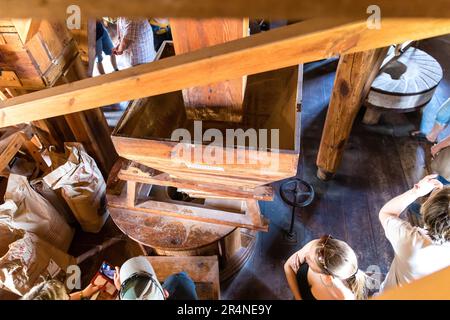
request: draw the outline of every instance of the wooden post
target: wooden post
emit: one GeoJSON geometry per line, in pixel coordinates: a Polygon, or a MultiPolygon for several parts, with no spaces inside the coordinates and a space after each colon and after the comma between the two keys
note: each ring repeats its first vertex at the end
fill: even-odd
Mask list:
{"type": "Polygon", "coordinates": [[[382,62],[387,52],[387,48],[380,48],[366,51],[342,55],[339,62],[332,94],[323,131],[322,138],[316,163],[318,167],[317,177],[322,180],[328,180],[332,178],[336,172],[342,158],[345,145],[350,134],[354,120],[361,106],[362,101],[369,91],[370,87],[380,68],[382,62]]]}
{"type": "MultiPolygon", "coordinates": [[[[64,116],[67,122],[72,130],[77,141],[82,142],[91,156],[93,156],[105,177],[107,177],[110,170],[117,159],[117,153],[116,153],[110,137],[110,130],[103,114],[100,108],[96,108],[82,112],[69,114],[64,116]]],[[[87,74],[80,57],[77,57],[71,67],[67,70],[66,74],[59,79],[61,82],[68,83],[87,78],[87,74]]]]}

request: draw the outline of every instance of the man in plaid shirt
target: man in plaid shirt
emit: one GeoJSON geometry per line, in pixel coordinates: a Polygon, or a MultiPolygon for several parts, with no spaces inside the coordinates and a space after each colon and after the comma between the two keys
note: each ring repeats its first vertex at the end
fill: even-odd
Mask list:
{"type": "Polygon", "coordinates": [[[119,17],[117,21],[117,27],[119,43],[113,51],[114,54],[118,55],[125,54],[131,66],[135,66],[141,64],[150,62],[154,60],[156,53],[154,48],[153,31],[147,19],[133,19],[133,20],[123,17],[119,17]]]}

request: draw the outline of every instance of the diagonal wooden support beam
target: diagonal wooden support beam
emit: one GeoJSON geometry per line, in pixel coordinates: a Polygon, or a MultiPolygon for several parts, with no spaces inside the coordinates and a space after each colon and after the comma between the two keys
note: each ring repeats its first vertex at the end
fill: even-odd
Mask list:
{"type": "Polygon", "coordinates": [[[0,102],[0,127],[72,113],[111,104],[179,90],[185,88],[217,82],[246,75],[258,73],[331,57],[337,54],[347,54],[387,46],[394,43],[401,43],[411,39],[417,40],[450,33],[450,19],[384,19],[382,29],[368,29],[365,21],[354,22],[347,20],[318,19],[295,24],[256,35],[154,62],[94,78],[90,78],[24,95],[19,97],[0,102]]]}
{"type": "Polygon", "coordinates": [[[332,178],[336,172],[341,162],[343,155],[346,143],[349,137],[354,121],[361,106],[363,100],[369,91],[372,83],[375,78],[388,51],[388,47],[342,55],[339,62],[332,94],[329,105],[328,110],[316,163],[318,167],[317,175],[320,180],[328,180],[332,178]]]}
{"type": "Polygon", "coordinates": [[[173,0],[169,1],[151,0],[127,0],[125,4],[114,0],[45,0],[0,0],[0,17],[22,17],[67,18],[66,10],[71,5],[79,5],[83,17],[118,16],[129,16],[166,17],[190,17],[196,18],[215,17],[241,17],[245,16],[254,17],[294,19],[317,17],[332,17],[341,16],[362,18],[367,15],[366,11],[369,6],[375,4],[379,6],[383,17],[431,17],[444,16],[449,17],[450,11],[445,9],[448,4],[447,0],[435,0],[431,1],[415,0],[323,0],[317,1],[295,0],[229,0],[225,1],[219,0],[173,0]]]}

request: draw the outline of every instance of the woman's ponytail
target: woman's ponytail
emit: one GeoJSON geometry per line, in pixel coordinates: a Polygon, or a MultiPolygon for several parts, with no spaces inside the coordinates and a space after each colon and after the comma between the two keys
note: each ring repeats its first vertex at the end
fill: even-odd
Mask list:
{"type": "Polygon", "coordinates": [[[346,280],[349,287],[354,294],[356,300],[363,300],[367,299],[368,295],[366,283],[367,279],[367,275],[362,271],[358,269],[358,271],[351,277],[347,279],[346,280]]]}

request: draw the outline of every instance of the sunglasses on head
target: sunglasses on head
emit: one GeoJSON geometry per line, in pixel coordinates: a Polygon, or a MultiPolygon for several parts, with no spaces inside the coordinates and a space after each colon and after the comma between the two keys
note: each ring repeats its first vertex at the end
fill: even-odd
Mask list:
{"type": "Polygon", "coordinates": [[[327,271],[330,275],[332,275],[330,271],[328,269],[326,264],[325,255],[326,246],[329,240],[334,238],[330,235],[323,235],[319,240],[319,244],[318,244],[320,247],[318,251],[317,252],[317,259],[321,265],[323,269],[327,271]]]}

